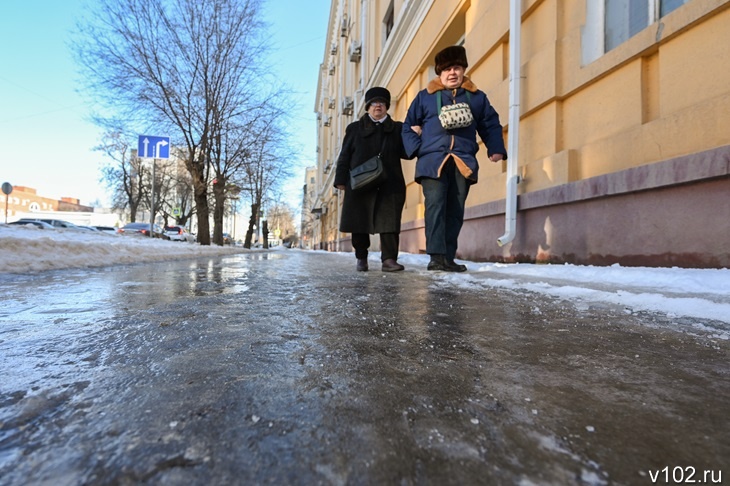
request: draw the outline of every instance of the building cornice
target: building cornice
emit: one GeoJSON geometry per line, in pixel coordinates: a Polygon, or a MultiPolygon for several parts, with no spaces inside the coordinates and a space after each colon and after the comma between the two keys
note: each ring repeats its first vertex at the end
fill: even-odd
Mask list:
{"type": "Polygon", "coordinates": [[[397,24],[394,28],[392,34],[387,40],[380,57],[373,71],[367,88],[374,86],[387,86],[411,44],[435,0],[406,0],[401,9],[397,24]]]}

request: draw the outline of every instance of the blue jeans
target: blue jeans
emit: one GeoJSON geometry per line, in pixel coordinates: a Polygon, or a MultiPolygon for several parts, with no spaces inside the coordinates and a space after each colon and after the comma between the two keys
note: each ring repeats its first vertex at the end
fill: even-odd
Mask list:
{"type": "Polygon", "coordinates": [[[441,175],[438,179],[422,178],[420,182],[423,190],[425,201],[425,218],[426,252],[431,255],[444,255],[447,260],[454,260],[458,245],[458,237],[463,224],[465,204],[470,185],[465,178],[458,170],[453,159],[449,159],[442,170],[441,175]]]}

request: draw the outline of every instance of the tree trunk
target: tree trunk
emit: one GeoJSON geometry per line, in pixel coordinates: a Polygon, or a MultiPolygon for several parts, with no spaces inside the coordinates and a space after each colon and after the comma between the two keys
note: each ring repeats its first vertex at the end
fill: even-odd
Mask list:
{"type": "Polygon", "coordinates": [[[213,185],[214,203],[214,216],[213,243],[221,246],[224,244],[223,237],[222,225],[224,213],[225,195],[224,188],[225,186],[221,179],[217,179],[213,185]]]}
{"type": "MultiPolygon", "coordinates": [[[[209,212],[207,187],[205,175],[205,163],[200,160],[196,160],[192,154],[186,161],[186,167],[191,176],[193,187],[198,227],[197,240],[202,245],[209,246],[211,242],[210,237],[209,212]]],[[[194,154],[194,149],[190,151],[194,154]]]]}
{"type": "Polygon", "coordinates": [[[131,202],[130,203],[130,222],[136,222],[136,214],[138,209],[137,205],[131,202]]]}
{"type": "Polygon", "coordinates": [[[249,220],[248,231],[247,229],[244,245],[245,248],[250,249],[252,245],[252,239],[259,209],[259,205],[254,203],[251,206],[251,216],[249,220]]]}
{"type": "Polygon", "coordinates": [[[197,237],[200,244],[209,246],[210,242],[209,211],[206,192],[200,193],[196,190],[195,197],[197,209],[198,229],[197,237]]]}
{"type": "Polygon", "coordinates": [[[264,250],[269,248],[268,243],[268,221],[266,220],[262,220],[262,234],[263,246],[264,250]]]}

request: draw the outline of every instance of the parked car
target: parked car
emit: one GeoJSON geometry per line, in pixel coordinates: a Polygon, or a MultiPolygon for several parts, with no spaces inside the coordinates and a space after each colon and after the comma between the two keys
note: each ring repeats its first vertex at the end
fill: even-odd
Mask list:
{"type": "MultiPolygon", "coordinates": [[[[133,223],[128,223],[119,229],[119,234],[126,235],[146,236],[150,236],[150,223],[145,223],[135,222],[133,223]]],[[[153,228],[153,237],[168,240],[170,239],[164,232],[159,225],[155,224],[153,228]]]]}
{"type": "MultiPolygon", "coordinates": [[[[233,240],[230,234],[228,233],[222,233],[223,245],[228,245],[233,244],[233,240]]],[[[212,232],[210,235],[211,242],[215,241],[214,240],[214,235],[212,232]]]]}
{"type": "Polygon", "coordinates": [[[36,228],[41,229],[56,229],[53,225],[47,223],[40,220],[24,219],[8,223],[8,225],[14,225],[25,226],[30,225],[36,228]]]}
{"type": "Polygon", "coordinates": [[[115,235],[117,235],[119,230],[115,227],[109,226],[94,226],[96,229],[104,233],[115,235]]]}
{"type": "Polygon", "coordinates": [[[82,228],[73,223],[63,220],[48,218],[22,218],[18,221],[40,221],[51,225],[55,228],[59,229],[82,230],[82,228]]]}
{"type": "Polygon", "coordinates": [[[96,227],[85,225],[78,225],[78,228],[86,230],[94,233],[98,233],[100,232],[96,227]]]}
{"type": "Polygon", "coordinates": [[[178,241],[195,242],[196,240],[195,236],[191,234],[181,226],[169,226],[165,228],[165,234],[173,241],[178,241]]]}
{"type": "Polygon", "coordinates": [[[40,220],[47,223],[52,225],[57,228],[71,229],[76,230],[80,230],[79,226],[73,223],[63,220],[54,219],[46,218],[40,218],[40,220]]]}

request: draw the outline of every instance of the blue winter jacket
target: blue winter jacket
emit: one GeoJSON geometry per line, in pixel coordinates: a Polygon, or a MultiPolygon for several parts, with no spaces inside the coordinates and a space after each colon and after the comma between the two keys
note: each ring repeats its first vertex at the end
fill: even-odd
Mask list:
{"type": "Polygon", "coordinates": [[[439,178],[443,166],[450,156],[454,156],[457,167],[470,183],[477,183],[479,166],[476,157],[479,148],[476,137],[477,133],[485,144],[489,155],[500,154],[507,158],[499,116],[490,103],[485,93],[477,88],[472,81],[465,77],[461,87],[454,90],[445,89],[439,78],[432,79],[426,89],[419,92],[411,104],[402,128],[402,137],[405,150],[409,157],[418,157],[416,165],[415,179],[418,183],[422,177],[439,178]],[[439,121],[436,96],[441,96],[443,106],[455,103],[468,102],[475,120],[470,126],[451,130],[444,129],[439,121]],[[410,128],[419,125],[423,131],[420,136],[410,128]],[[466,95],[467,89],[471,95],[466,95]]]}

